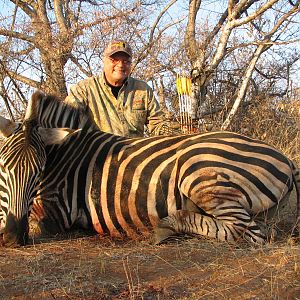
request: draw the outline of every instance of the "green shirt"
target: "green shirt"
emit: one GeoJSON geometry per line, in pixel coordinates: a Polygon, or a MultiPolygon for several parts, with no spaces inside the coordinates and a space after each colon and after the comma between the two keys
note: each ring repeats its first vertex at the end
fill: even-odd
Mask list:
{"type": "Polygon", "coordinates": [[[158,103],[153,94],[153,90],[146,82],[129,77],[120,90],[116,99],[113,94],[110,87],[106,81],[104,75],[101,74],[97,76],[90,77],[81,81],[77,84],[71,87],[70,92],[65,101],[73,106],[78,107],[88,112],[100,130],[122,136],[131,137],[140,137],[144,136],[145,128],[146,124],[149,134],[154,135],[159,135],[164,126],[166,126],[166,121],[158,103]]]}

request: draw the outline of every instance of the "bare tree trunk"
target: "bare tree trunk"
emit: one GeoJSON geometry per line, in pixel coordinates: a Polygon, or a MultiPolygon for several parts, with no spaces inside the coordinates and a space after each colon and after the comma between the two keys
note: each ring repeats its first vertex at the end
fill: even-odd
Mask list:
{"type": "Polygon", "coordinates": [[[264,50],[264,45],[259,45],[256,50],[252,58],[249,63],[242,81],[240,86],[239,87],[236,99],[229,114],[228,114],[226,119],[222,125],[220,130],[227,130],[230,125],[233,118],[237,112],[238,109],[241,103],[245,96],[249,82],[251,79],[252,74],[256,64],[261,54],[264,50]]]}
{"type": "MultiPolygon", "coordinates": [[[[189,5],[189,10],[188,21],[185,34],[184,40],[185,46],[189,59],[193,62],[198,61],[202,61],[203,63],[204,58],[204,54],[203,49],[199,49],[199,46],[196,40],[196,18],[201,4],[201,0],[190,0],[189,5]]],[[[202,65],[201,62],[200,65],[202,65]]]]}

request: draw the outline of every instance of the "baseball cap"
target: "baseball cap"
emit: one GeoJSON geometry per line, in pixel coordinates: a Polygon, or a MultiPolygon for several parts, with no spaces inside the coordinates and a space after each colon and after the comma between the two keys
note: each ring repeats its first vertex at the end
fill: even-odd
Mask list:
{"type": "Polygon", "coordinates": [[[104,56],[110,56],[118,52],[123,52],[130,56],[130,57],[132,56],[132,52],[131,48],[128,43],[122,40],[112,40],[107,46],[104,51],[104,56]]]}

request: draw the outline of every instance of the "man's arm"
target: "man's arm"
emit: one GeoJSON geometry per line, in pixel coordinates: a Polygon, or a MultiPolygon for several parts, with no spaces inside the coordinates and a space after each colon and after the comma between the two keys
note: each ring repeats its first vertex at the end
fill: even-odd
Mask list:
{"type": "Polygon", "coordinates": [[[88,95],[87,90],[85,86],[85,82],[81,81],[75,85],[71,86],[70,91],[68,95],[65,99],[64,102],[68,105],[72,106],[80,111],[79,118],[80,127],[84,127],[92,129],[99,129],[93,118],[89,108],[87,104],[88,102],[88,95]]]}
{"type": "Polygon", "coordinates": [[[84,82],[82,81],[78,83],[72,86],[71,85],[70,91],[68,95],[65,99],[64,102],[74,107],[83,110],[81,111],[85,111],[87,107],[87,93],[84,82]]]}

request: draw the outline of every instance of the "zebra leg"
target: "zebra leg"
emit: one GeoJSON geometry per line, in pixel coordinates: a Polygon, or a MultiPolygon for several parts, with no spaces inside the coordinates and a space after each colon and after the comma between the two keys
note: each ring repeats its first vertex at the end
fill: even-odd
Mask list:
{"type": "Polygon", "coordinates": [[[224,214],[223,218],[216,218],[212,216],[200,214],[199,213],[182,210],[178,210],[177,212],[162,219],[160,221],[155,229],[154,240],[156,244],[160,243],[170,237],[180,233],[197,234],[213,238],[215,238],[220,241],[235,242],[243,238],[253,243],[261,244],[265,242],[266,238],[256,223],[250,219],[249,213],[240,209],[240,211],[235,213],[239,215],[238,219],[233,213],[227,216],[224,214]],[[242,211],[244,218],[242,221],[240,217],[242,211]]]}
{"type": "Polygon", "coordinates": [[[29,227],[31,236],[37,238],[47,236],[51,236],[62,233],[66,232],[71,229],[79,229],[86,230],[90,232],[93,231],[93,227],[86,214],[83,208],[77,208],[73,216],[66,214],[64,210],[60,209],[59,204],[57,206],[58,200],[53,197],[52,196],[51,200],[47,199],[34,199],[33,207],[32,207],[29,219],[29,227]]]}

